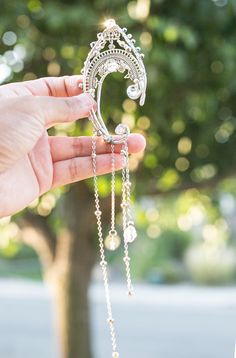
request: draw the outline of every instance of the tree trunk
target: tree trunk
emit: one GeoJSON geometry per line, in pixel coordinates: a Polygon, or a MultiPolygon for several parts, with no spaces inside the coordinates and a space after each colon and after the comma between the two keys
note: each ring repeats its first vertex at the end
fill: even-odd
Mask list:
{"type": "Polygon", "coordinates": [[[93,198],[87,187],[84,183],[80,183],[72,186],[65,196],[63,207],[63,219],[66,224],[66,228],[57,239],[57,244],[55,260],[53,265],[46,275],[53,286],[53,290],[56,310],[56,316],[59,338],[61,358],[91,358],[90,326],[89,313],[88,290],[90,282],[92,270],[96,261],[97,253],[94,237],[95,231],[93,198]]]}
{"type": "MultiPolygon", "coordinates": [[[[83,181],[70,187],[69,191],[64,195],[61,217],[64,228],[57,235],[53,234],[48,220],[40,217],[31,213],[26,214],[24,226],[24,241],[36,249],[39,255],[43,265],[44,275],[52,290],[55,306],[57,328],[59,339],[59,344],[60,358],[91,358],[90,326],[89,313],[88,290],[91,278],[91,273],[96,261],[99,250],[98,249],[96,221],[94,215],[94,196],[83,181]]],[[[101,207],[103,214],[103,220],[104,228],[110,219],[110,198],[101,200],[101,207]]]]}
{"type": "Polygon", "coordinates": [[[60,262],[60,267],[55,270],[49,281],[53,286],[54,303],[59,341],[59,347],[60,357],[65,358],[92,358],[90,339],[90,328],[88,296],[88,290],[91,273],[91,267],[66,263],[63,266],[60,262]]]}

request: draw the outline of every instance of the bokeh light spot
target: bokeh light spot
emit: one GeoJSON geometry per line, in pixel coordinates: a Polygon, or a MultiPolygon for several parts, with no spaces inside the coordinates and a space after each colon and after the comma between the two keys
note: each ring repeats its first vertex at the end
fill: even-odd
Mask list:
{"type": "Polygon", "coordinates": [[[186,171],[189,167],[190,165],[189,160],[184,157],[180,157],[176,160],[175,164],[176,168],[180,171],[182,172],[186,171]]]}
{"type": "Polygon", "coordinates": [[[184,137],[180,138],[180,139],[178,143],[178,147],[177,145],[179,153],[183,154],[187,154],[191,151],[192,147],[192,142],[190,138],[188,137],[184,137]]]}
{"type": "Polygon", "coordinates": [[[61,69],[60,65],[56,62],[51,62],[48,64],[47,71],[50,76],[58,76],[60,73],[61,69]]]}
{"type": "Polygon", "coordinates": [[[178,33],[176,27],[174,26],[169,26],[165,29],[164,33],[164,37],[167,42],[174,42],[176,41],[178,37],[178,33]]]}
{"type": "Polygon", "coordinates": [[[42,53],[43,57],[46,61],[52,61],[56,56],[56,52],[53,48],[49,47],[46,47],[43,51],[42,53]]]}
{"type": "Polygon", "coordinates": [[[211,65],[211,71],[216,74],[219,74],[223,72],[224,66],[222,62],[218,60],[214,61],[211,65]]]}
{"type": "Polygon", "coordinates": [[[171,127],[173,132],[177,134],[181,134],[184,131],[185,127],[185,123],[181,120],[175,120],[172,125],[172,127],[171,127]]]}
{"type": "Polygon", "coordinates": [[[137,124],[140,129],[147,130],[150,126],[150,120],[149,118],[145,116],[142,116],[138,118],[137,123],[137,124]]]}
{"type": "Polygon", "coordinates": [[[17,36],[16,35],[13,31],[8,31],[3,34],[2,39],[3,43],[8,46],[11,46],[15,44],[17,40],[17,36]]]}
{"type": "Polygon", "coordinates": [[[124,110],[128,113],[132,113],[135,112],[135,111],[137,107],[137,106],[136,102],[130,99],[125,99],[122,105],[124,110]]]}

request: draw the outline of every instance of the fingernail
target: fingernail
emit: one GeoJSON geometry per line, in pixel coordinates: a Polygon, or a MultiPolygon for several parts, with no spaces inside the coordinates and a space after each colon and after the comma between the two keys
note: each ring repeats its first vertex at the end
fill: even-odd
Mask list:
{"type": "Polygon", "coordinates": [[[95,111],[97,108],[97,104],[93,97],[88,93],[84,93],[80,95],[80,99],[84,102],[84,105],[90,109],[92,109],[92,107],[95,111]]]}
{"type": "Polygon", "coordinates": [[[83,88],[83,81],[81,75],[72,75],[70,76],[65,76],[65,81],[68,82],[68,86],[74,88],[81,88],[80,86],[81,84],[83,88]]]}

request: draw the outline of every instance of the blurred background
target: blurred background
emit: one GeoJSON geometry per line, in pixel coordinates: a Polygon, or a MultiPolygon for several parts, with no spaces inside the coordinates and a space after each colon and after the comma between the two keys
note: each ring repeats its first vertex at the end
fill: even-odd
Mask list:
{"type": "MultiPolygon", "coordinates": [[[[131,131],[141,133],[147,138],[147,151],[129,158],[132,172],[134,209],[139,235],[131,250],[132,273],[136,281],[136,295],[131,303],[125,296],[124,270],[122,263],[122,245],[114,252],[106,251],[111,266],[112,292],[121,356],[179,358],[225,358],[234,356],[236,316],[236,131],[236,2],[232,0],[130,0],[83,0],[46,1],[34,0],[0,0],[0,83],[30,80],[40,77],[79,74],[89,50],[89,42],[94,41],[106,18],[114,17],[121,27],[125,26],[141,46],[148,75],[147,99],[144,108],[126,97],[126,85],[121,74],[113,74],[105,81],[102,102],[104,115],[111,130],[120,121],[129,125],[131,131]]],[[[105,321],[105,305],[100,270],[97,264],[98,246],[95,223],[92,180],[54,190],[32,203],[28,209],[18,215],[0,219],[0,354],[2,358],[58,357],[60,350],[62,358],[98,358],[111,356],[109,333],[105,321]]],[[[50,130],[51,134],[66,135],[91,135],[91,124],[86,120],[57,127],[50,130]]],[[[99,181],[104,217],[104,233],[109,231],[110,177],[103,176],[99,181]]],[[[121,180],[118,176],[116,195],[120,194],[121,180]]],[[[121,223],[120,212],[116,222],[121,223]]]]}

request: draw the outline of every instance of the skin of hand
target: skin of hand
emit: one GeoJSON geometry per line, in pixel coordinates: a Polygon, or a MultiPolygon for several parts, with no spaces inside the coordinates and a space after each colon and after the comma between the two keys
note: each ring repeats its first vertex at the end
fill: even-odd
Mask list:
{"type": "MultiPolygon", "coordinates": [[[[92,177],[91,146],[91,137],[72,137],[48,136],[47,129],[58,123],[68,123],[87,116],[92,107],[96,110],[96,103],[89,94],[82,93],[79,85],[82,81],[82,76],[66,76],[62,77],[51,77],[18,83],[14,83],[0,86],[0,217],[12,215],[23,209],[36,198],[52,188],[92,177]]],[[[111,168],[110,145],[105,143],[100,137],[97,142],[97,169],[98,175],[110,172],[111,168]]],[[[129,153],[136,153],[145,149],[145,138],[139,134],[131,134],[128,139],[129,153]]],[[[117,171],[121,167],[120,145],[115,145],[115,165],[117,171]]]]}

